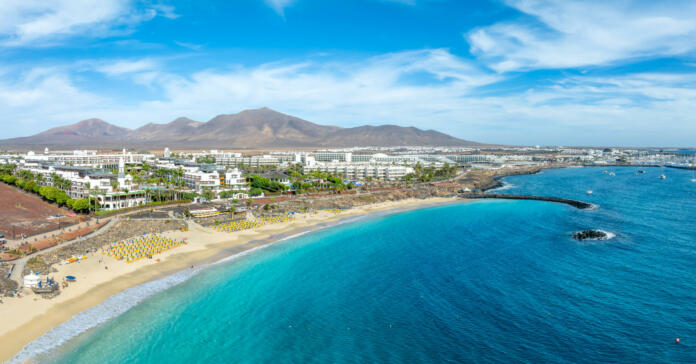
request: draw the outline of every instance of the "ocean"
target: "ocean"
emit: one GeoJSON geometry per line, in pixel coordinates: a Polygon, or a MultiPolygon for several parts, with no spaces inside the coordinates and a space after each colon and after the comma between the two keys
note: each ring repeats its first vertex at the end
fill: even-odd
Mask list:
{"type": "MultiPolygon", "coordinates": [[[[607,168],[617,175],[602,174],[602,167],[548,170],[536,175],[507,177],[501,193],[530,194],[580,199],[599,206],[589,211],[549,202],[492,200],[459,203],[363,219],[289,239],[243,257],[214,265],[188,277],[161,283],[169,285],[138,297],[133,291],[102,307],[101,313],[116,312],[120,315],[80,334],[58,348],[34,358],[40,362],[77,363],[329,363],[554,362],[619,362],[623,363],[696,362],[696,183],[690,182],[691,172],[668,169],[666,180],[659,180],[660,169],[650,168],[640,175],[637,168],[607,168]],[[610,240],[577,242],[570,237],[574,231],[599,228],[616,235],[610,240]],[[129,300],[143,301],[130,308],[129,300]]],[[[77,327],[97,318],[87,315],[62,328],[77,327]]]]}

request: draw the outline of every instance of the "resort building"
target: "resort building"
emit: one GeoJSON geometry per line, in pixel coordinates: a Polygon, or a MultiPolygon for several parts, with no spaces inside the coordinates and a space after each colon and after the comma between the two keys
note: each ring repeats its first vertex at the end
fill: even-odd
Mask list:
{"type": "Polygon", "coordinates": [[[314,166],[303,166],[303,173],[319,172],[340,175],[345,179],[354,180],[362,180],[369,178],[388,180],[398,180],[407,174],[415,172],[412,167],[393,165],[359,164],[353,163],[316,163],[314,166]]]}
{"type": "Polygon", "coordinates": [[[314,154],[314,158],[315,156],[316,161],[323,162],[343,162],[352,163],[352,152],[339,152],[323,151],[319,151],[314,154]]]}
{"type": "Polygon", "coordinates": [[[248,191],[249,189],[245,179],[240,171],[236,168],[227,171],[216,166],[203,165],[196,168],[186,167],[184,169],[183,179],[186,185],[199,193],[206,189],[218,192],[226,189],[242,191],[248,191]]]}
{"type": "Polygon", "coordinates": [[[145,190],[136,190],[138,191],[113,192],[113,191],[101,194],[92,195],[92,198],[96,198],[101,210],[114,210],[138,206],[143,205],[147,203],[147,196],[145,190]]]}
{"type": "Polygon", "coordinates": [[[248,156],[228,157],[216,160],[216,164],[224,166],[243,166],[253,168],[265,167],[270,166],[276,166],[281,165],[283,161],[279,157],[275,156],[267,155],[262,155],[258,156],[248,156]]]}
{"type": "Polygon", "coordinates": [[[233,190],[244,191],[248,191],[249,187],[241,171],[236,168],[229,170],[225,171],[225,182],[224,187],[233,190]]]}
{"type": "Polygon", "coordinates": [[[97,200],[101,209],[111,210],[141,205],[147,202],[145,191],[139,189],[133,182],[133,177],[124,173],[124,161],[122,157],[117,163],[118,169],[118,174],[113,174],[111,170],[91,168],[82,166],[74,166],[24,160],[18,166],[19,170],[27,170],[39,176],[37,183],[47,186],[57,186],[53,176],[69,181],[69,187],[64,190],[73,199],[93,198],[97,200]]]}
{"type": "Polygon", "coordinates": [[[45,162],[66,165],[99,168],[116,168],[122,158],[125,163],[140,163],[147,161],[154,160],[155,156],[151,154],[143,154],[127,152],[125,149],[120,153],[101,154],[93,150],[81,150],[50,152],[46,149],[43,154],[37,154],[33,152],[28,152],[24,159],[28,161],[45,162]]]}

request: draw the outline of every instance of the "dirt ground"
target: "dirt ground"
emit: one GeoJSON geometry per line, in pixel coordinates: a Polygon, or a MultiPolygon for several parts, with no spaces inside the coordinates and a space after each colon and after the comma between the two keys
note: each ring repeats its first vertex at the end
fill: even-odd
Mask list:
{"type": "Polygon", "coordinates": [[[4,233],[7,238],[12,239],[14,234],[18,237],[22,234],[28,235],[53,229],[58,227],[60,221],[61,226],[77,222],[80,217],[76,217],[74,213],[57,207],[44,201],[38,197],[18,190],[3,183],[0,183],[0,232],[4,233]]]}

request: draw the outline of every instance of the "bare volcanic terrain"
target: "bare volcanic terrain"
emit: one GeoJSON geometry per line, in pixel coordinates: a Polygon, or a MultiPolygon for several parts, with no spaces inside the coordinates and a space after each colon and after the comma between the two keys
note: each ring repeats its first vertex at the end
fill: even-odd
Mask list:
{"type": "Polygon", "coordinates": [[[63,226],[76,222],[79,218],[75,214],[59,208],[42,200],[42,199],[19,190],[0,182],[0,232],[13,239],[13,235],[19,236],[22,234],[29,235],[48,230],[57,228],[60,222],[63,226]]]}
{"type": "Polygon", "coordinates": [[[367,126],[348,128],[315,124],[311,122],[266,108],[242,111],[236,114],[225,114],[217,116],[207,122],[196,121],[183,117],[166,124],[149,123],[135,130],[118,127],[99,119],[85,120],[72,125],[54,128],[32,136],[0,140],[0,148],[17,150],[52,148],[119,148],[123,147],[144,148],[251,148],[326,147],[376,146],[482,146],[482,144],[459,139],[437,131],[391,125],[367,126]]]}

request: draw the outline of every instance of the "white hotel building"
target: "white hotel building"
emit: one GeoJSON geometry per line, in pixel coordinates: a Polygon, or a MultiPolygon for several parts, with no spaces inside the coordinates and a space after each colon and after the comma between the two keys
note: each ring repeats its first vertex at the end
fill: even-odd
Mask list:
{"type": "Polygon", "coordinates": [[[315,163],[311,165],[308,164],[303,167],[303,173],[319,172],[340,175],[345,179],[350,180],[363,180],[367,178],[371,178],[385,180],[398,180],[407,174],[415,172],[412,167],[393,165],[386,165],[359,163],[315,163]]]}
{"type": "Polygon", "coordinates": [[[110,170],[97,169],[81,166],[60,165],[30,160],[24,160],[17,166],[21,170],[27,170],[35,174],[43,175],[42,185],[53,186],[52,174],[56,175],[71,182],[71,188],[65,192],[72,198],[77,199],[89,198],[96,199],[99,203],[100,209],[107,210],[112,210],[138,206],[147,203],[147,197],[145,191],[139,190],[137,185],[133,184],[132,176],[124,174],[124,163],[122,158],[117,164],[119,171],[118,175],[113,174],[110,170]],[[112,181],[118,182],[117,188],[112,187],[112,181]]]}
{"type": "Polygon", "coordinates": [[[28,161],[53,163],[66,165],[97,168],[117,168],[121,159],[126,163],[140,163],[156,159],[153,154],[143,154],[127,152],[124,148],[121,153],[111,153],[101,154],[93,150],[84,150],[64,151],[50,152],[47,147],[42,155],[30,151],[26,155],[24,159],[28,161]]]}
{"type": "Polygon", "coordinates": [[[205,189],[209,189],[215,192],[219,192],[223,190],[249,191],[249,187],[241,171],[237,168],[229,169],[216,165],[210,165],[200,164],[185,160],[166,158],[161,158],[156,161],[155,166],[159,168],[174,169],[181,169],[183,172],[183,180],[186,185],[200,194],[205,189]]]}

